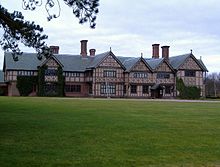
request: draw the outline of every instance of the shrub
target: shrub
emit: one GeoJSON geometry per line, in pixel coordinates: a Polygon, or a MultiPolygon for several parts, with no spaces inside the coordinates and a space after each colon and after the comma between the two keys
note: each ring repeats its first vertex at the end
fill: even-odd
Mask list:
{"type": "Polygon", "coordinates": [[[35,76],[17,76],[17,85],[16,85],[18,89],[21,96],[27,96],[32,92],[33,92],[34,85],[35,87],[37,83],[37,77],[35,76]]]}
{"type": "Polygon", "coordinates": [[[185,85],[182,79],[177,78],[176,85],[177,85],[177,89],[179,92],[179,97],[183,99],[199,99],[200,97],[201,89],[195,86],[185,86],[185,85]]]}
{"type": "Polygon", "coordinates": [[[3,96],[4,94],[4,89],[0,87],[0,96],[3,96]]]}

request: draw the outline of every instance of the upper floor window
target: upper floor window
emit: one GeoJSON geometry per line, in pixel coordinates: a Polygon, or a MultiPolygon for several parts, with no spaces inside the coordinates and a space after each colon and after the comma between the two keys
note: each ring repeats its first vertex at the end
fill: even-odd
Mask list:
{"type": "Polygon", "coordinates": [[[23,71],[17,71],[17,75],[20,76],[30,76],[34,75],[34,71],[27,71],[21,70],[23,71]]]}
{"type": "Polygon", "coordinates": [[[104,70],[104,77],[116,77],[116,71],[112,70],[104,70]]]}
{"type": "Polygon", "coordinates": [[[135,72],[133,75],[134,78],[147,78],[147,76],[148,76],[146,72],[135,72]]]}
{"type": "Polygon", "coordinates": [[[195,77],[196,75],[196,71],[190,70],[185,70],[185,76],[188,77],[195,77]]]}
{"type": "Polygon", "coordinates": [[[63,74],[67,77],[80,77],[80,73],[78,72],[66,72],[63,74]]]}
{"type": "Polygon", "coordinates": [[[170,74],[168,73],[164,73],[160,72],[162,73],[157,73],[157,78],[160,79],[169,79],[170,78],[170,74]]]}
{"type": "Polygon", "coordinates": [[[45,75],[48,76],[56,76],[57,74],[57,70],[55,69],[46,69],[45,71],[45,75]]]}

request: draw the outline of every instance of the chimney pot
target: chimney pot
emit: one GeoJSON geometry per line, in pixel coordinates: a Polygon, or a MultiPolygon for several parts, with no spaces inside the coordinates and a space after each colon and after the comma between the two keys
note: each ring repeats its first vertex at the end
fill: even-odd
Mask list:
{"type": "Polygon", "coordinates": [[[171,46],[164,46],[160,47],[162,48],[162,58],[169,59],[169,47],[171,46]]]}
{"type": "Polygon", "coordinates": [[[96,49],[90,49],[89,52],[90,52],[90,56],[95,56],[96,49]]]}
{"type": "Polygon", "coordinates": [[[79,53],[83,56],[87,56],[87,44],[88,40],[83,40],[79,41],[81,42],[81,53],[79,53]]]}
{"type": "Polygon", "coordinates": [[[159,45],[161,44],[153,44],[152,47],[152,58],[157,59],[159,58],[159,45]]]}
{"type": "Polygon", "coordinates": [[[59,54],[59,46],[50,46],[50,50],[52,53],[53,54],[59,54]]]}

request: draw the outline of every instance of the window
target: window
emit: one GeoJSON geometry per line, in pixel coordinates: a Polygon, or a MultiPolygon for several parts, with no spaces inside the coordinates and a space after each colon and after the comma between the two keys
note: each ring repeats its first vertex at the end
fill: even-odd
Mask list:
{"type": "Polygon", "coordinates": [[[116,94],[116,85],[112,83],[109,83],[105,84],[107,83],[102,83],[101,86],[100,93],[103,94],[116,94]]]}
{"type": "Polygon", "coordinates": [[[157,73],[157,78],[160,79],[169,79],[170,78],[170,74],[168,73],[157,73]]]}
{"type": "Polygon", "coordinates": [[[137,91],[137,85],[131,85],[131,93],[135,93],[136,95],[137,91]]]}
{"type": "Polygon", "coordinates": [[[104,77],[116,77],[116,71],[110,70],[104,70],[104,77]]]}
{"type": "Polygon", "coordinates": [[[74,76],[72,77],[80,77],[80,73],[76,72],[71,74],[74,76]]]}
{"type": "Polygon", "coordinates": [[[165,94],[171,94],[171,86],[165,86],[165,94]]]}
{"type": "Polygon", "coordinates": [[[143,84],[142,89],[143,94],[148,94],[149,92],[149,86],[148,85],[144,85],[143,84]]]}
{"type": "Polygon", "coordinates": [[[123,89],[123,93],[126,94],[126,85],[124,85],[123,89]]]}
{"type": "Polygon", "coordinates": [[[93,93],[92,84],[90,84],[89,87],[89,94],[92,94],[93,93]]]}
{"type": "Polygon", "coordinates": [[[135,78],[147,78],[147,76],[148,76],[146,72],[135,72],[133,76],[135,78]]]}
{"type": "Polygon", "coordinates": [[[57,91],[57,85],[55,84],[49,83],[44,86],[44,90],[46,94],[55,94],[57,91]]]}
{"type": "Polygon", "coordinates": [[[34,75],[34,71],[26,71],[20,70],[22,71],[17,71],[17,75],[20,76],[30,76],[34,75]]]}
{"type": "Polygon", "coordinates": [[[48,76],[53,76],[57,75],[57,70],[55,69],[46,69],[45,71],[45,75],[48,76]]]}
{"type": "Polygon", "coordinates": [[[73,92],[80,93],[81,91],[81,85],[65,85],[65,92],[73,92]]]}
{"type": "Polygon", "coordinates": [[[78,72],[66,72],[63,74],[67,77],[80,77],[80,73],[78,72]]]}
{"type": "Polygon", "coordinates": [[[196,75],[196,71],[188,70],[185,71],[185,76],[188,77],[195,77],[196,75]]]}

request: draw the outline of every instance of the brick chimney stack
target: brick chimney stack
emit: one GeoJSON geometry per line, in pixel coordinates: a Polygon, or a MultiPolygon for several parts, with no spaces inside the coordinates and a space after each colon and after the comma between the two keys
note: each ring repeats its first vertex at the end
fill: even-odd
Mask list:
{"type": "Polygon", "coordinates": [[[87,56],[87,44],[88,40],[82,40],[80,41],[81,43],[81,54],[80,52],[81,56],[87,56]]]}
{"type": "Polygon", "coordinates": [[[59,46],[50,46],[50,50],[52,53],[53,54],[59,54],[59,46]]]}
{"type": "Polygon", "coordinates": [[[89,52],[90,52],[90,56],[95,56],[96,49],[90,49],[89,52]]]}
{"type": "Polygon", "coordinates": [[[152,47],[152,58],[157,59],[159,58],[159,45],[161,44],[153,44],[152,47]]]}
{"type": "Polygon", "coordinates": [[[162,48],[162,58],[169,59],[169,47],[171,46],[164,46],[160,47],[162,48]]]}

